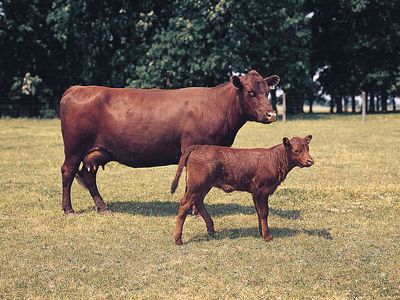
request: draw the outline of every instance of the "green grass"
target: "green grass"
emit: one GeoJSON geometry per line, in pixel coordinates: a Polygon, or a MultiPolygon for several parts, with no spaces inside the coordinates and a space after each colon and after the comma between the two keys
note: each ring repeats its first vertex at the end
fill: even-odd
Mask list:
{"type": "Polygon", "coordinates": [[[60,169],[63,159],[63,147],[58,120],[0,119],[0,298],[10,299],[17,298],[117,299],[122,298],[158,299],[163,298],[194,299],[289,299],[310,298],[333,299],[375,299],[400,297],[400,115],[371,115],[363,125],[359,116],[339,116],[321,115],[268,125],[249,123],[239,132],[234,147],[267,147],[281,142],[283,136],[314,135],[309,148],[317,164],[308,169],[294,169],[270,200],[271,212],[269,223],[274,240],[268,243],[258,236],[257,219],[250,195],[245,193],[226,194],[213,189],[206,199],[206,204],[215,221],[217,236],[214,240],[208,238],[202,219],[188,218],[184,226],[183,246],[175,247],[172,235],[179,200],[183,193],[183,180],[174,196],[169,195],[169,187],[177,166],[142,169],[131,169],[111,162],[99,175],[99,189],[115,214],[108,216],[96,215],[89,193],[77,184],[73,184],[72,199],[74,207],[80,215],[66,218],[61,211],[61,182],[60,169]]]}

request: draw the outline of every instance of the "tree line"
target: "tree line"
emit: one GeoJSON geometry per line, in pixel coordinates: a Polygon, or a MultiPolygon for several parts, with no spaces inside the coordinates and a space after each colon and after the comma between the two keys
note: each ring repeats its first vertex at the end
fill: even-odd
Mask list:
{"type": "MultiPolygon", "coordinates": [[[[233,0],[208,1],[194,0],[112,1],[96,0],[0,0],[0,114],[15,116],[52,116],[57,114],[59,100],[64,90],[73,84],[149,88],[176,88],[190,86],[213,86],[226,81],[233,72],[245,72],[253,68],[264,75],[279,74],[282,80],[280,86],[286,92],[288,113],[296,114],[303,111],[303,104],[324,101],[326,94],[330,97],[331,110],[341,114],[349,104],[352,112],[356,111],[355,98],[364,89],[369,95],[369,111],[386,110],[388,102],[396,96],[400,83],[400,22],[396,14],[400,9],[400,1],[379,0],[342,0],[334,1],[312,0],[285,0],[279,1],[233,0]]],[[[273,91],[271,95],[274,106],[280,101],[273,91]]]]}

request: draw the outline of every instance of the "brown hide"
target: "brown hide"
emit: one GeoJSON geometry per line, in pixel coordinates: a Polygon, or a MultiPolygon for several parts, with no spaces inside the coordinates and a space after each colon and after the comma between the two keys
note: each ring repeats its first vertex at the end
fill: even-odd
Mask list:
{"type": "Polygon", "coordinates": [[[206,144],[231,146],[238,131],[248,120],[264,123],[270,123],[276,121],[276,115],[268,100],[269,87],[279,82],[279,77],[274,75],[264,79],[256,71],[251,71],[243,77],[232,76],[232,82],[211,88],[188,88],[173,90],[150,89],[111,88],[95,86],[73,86],[66,91],[61,99],[60,108],[61,127],[64,143],[65,160],[61,169],[63,182],[63,196],[62,207],[65,213],[73,213],[70,197],[70,188],[75,174],[89,190],[99,211],[108,211],[98,191],[96,184],[96,173],[100,165],[104,167],[107,162],[114,161],[133,167],[143,167],[160,166],[178,163],[182,150],[193,144],[206,144]],[[83,161],[84,168],[78,172],[78,166],[83,161]]]}
{"type": "Polygon", "coordinates": [[[309,153],[309,144],[312,137],[308,136],[304,138],[295,137],[291,140],[284,138],[283,143],[268,149],[264,148],[248,149],[238,149],[225,147],[201,145],[189,147],[182,155],[175,178],[171,186],[171,193],[175,191],[184,165],[186,165],[187,177],[185,194],[180,203],[175,234],[175,241],[178,245],[182,244],[182,230],[184,221],[189,210],[194,205],[206,222],[208,233],[214,234],[214,228],[213,221],[206,210],[203,202],[205,197],[212,187],[220,188],[226,192],[239,191],[245,191],[252,194],[259,220],[259,229],[262,236],[267,240],[273,239],[268,230],[268,197],[273,194],[276,189],[294,167],[309,167],[314,163],[309,153]]]}

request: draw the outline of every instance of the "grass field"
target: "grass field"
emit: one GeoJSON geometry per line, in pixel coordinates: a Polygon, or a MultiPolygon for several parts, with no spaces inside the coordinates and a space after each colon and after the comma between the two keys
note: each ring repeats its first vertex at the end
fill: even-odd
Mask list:
{"type": "Polygon", "coordinates": [[[280,143],[283,136],[313,134],[310,150],[317,164],[308,169],[294,169],[270,199],[271,213],[269,222],[274,240],[268,243],[258,236],[257,219],[250,195],[245,193],[226,194],[214,189],[205,200],[215,222],[217,233],[216,239],[208,239],[202,219],[189,217],[185,225],[182,247],[175,246],[172,235],[179,200],[183,193],[183,181],[174,197],[168,192],[177,166],[141,169],[131,169],[112,162],[99,172],[99,188],[114,214],[110,216],[96,215],[89,193],[77,184],[73,184],[72,197],[74,208],[80,213],[75,217],[65,217],[61,210],[61,182],[60,169],[63,159],[63,147],[58,120],[0,119],[0,299],[20,298],[117,299],[133,298],[150,299],[176,298],[181,299],[367,299],[400,298],[400,115],[371,115],[363,125],[359,116],[342,116],[320,115],[267,125],[249,123],[239,132],[234,147],[265,147],[280,143]]]}

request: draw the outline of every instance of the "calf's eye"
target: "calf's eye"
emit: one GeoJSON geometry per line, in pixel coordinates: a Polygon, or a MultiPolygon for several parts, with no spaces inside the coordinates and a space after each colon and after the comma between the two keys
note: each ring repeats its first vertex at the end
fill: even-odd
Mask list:
{"type": "Polygon", "coordinates": [[[249,96],[254,97],[255,95],[256,94],[252,91],[247,91],[247,93],[249,96]]]}

